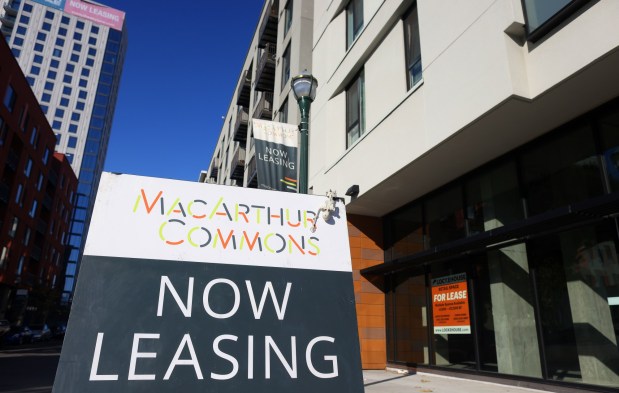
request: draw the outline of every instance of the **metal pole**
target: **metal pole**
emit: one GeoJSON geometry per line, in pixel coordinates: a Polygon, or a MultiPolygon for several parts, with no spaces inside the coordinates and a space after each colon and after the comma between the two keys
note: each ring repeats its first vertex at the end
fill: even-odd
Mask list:
{"type": "Polygon", "coordinates": [[[308,141],[309,119],[310,108],[312,101],[309,97],[302,97],[297,101],[300,109],[301,121],[299,126],[301,135],[300,148],[300,157],[299,180],[299,186],[298,193],[304,194],[308,194],[308,141]]]}

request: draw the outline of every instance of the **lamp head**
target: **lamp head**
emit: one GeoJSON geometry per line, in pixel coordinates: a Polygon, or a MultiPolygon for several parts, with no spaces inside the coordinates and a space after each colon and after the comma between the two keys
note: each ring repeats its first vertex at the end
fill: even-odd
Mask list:
{"type": "Polygon", "coordinates": [[[306,70],[301,74],[291,78],[291,86],[296,100],[298,101],[302,98],[309,98],[312,102],[315,98],[316,94],[316,90],[318,83],[316,79],[306,70]]]}

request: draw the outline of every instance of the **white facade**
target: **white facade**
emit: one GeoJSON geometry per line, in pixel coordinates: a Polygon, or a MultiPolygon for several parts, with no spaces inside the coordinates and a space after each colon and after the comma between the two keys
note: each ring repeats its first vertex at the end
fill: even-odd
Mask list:
{"type": "Polygon", "coordinates": [[[617,70],[619,65],[619,2],[604,0],[581,8],[535,43],[526,39],[524,11],[520,0],[424,0],[412,1],[390,0],[364,0],[363,28],[351,47],[346,49],[346,6],[350,2],[321,0],[314,3],[313,73],[319,82],[316,100],[312,106],[310,129],[309,185],[317,195],[332,189],[342,193],[352,185],[359,185],[360,193],[347,207],[348,212],[379,217],[593,108],[619,95],[617,70]],[[365,132],[359,141],[346,147],[346,88],[362,68],[365,76],[365,132]],[[423,79],[411,89],[407,89],[406,77],[403,15],[416,4],[418,14],[423,79]]]}

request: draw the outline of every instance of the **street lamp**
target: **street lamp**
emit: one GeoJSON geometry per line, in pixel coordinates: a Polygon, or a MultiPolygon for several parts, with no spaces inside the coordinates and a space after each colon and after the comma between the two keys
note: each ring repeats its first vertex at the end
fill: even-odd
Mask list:
{"type": "Polygon", "coordinates": [[[296,76],[291,79],[291,86],[300,109],[301,119],[300,125],[301,139],[300,147],[301,153],[300,158],[299,181],[299,193],[307,194],[308,188],[308,140],[309,118],[311,104],[315,98],[318,81],[306,70],[300,75],[296,76]]]}

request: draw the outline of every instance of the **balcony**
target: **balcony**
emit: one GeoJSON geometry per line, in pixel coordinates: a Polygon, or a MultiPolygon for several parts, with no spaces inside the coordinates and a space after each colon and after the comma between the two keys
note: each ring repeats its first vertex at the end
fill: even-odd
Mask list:
{"type": "Polygon", "coordinates": [[[237,89],[237,100],[236,104],[247,107],[250,105],[251,81],[251,68],[243,72],[241,79],[240,84],[237,89]]]}
{"type": "Polygon", "coordinates": [[[237,108],[236,121],[234,128],[233,140],[238,142],[245,146],[247,137],[248,122],[249,116],[247,108],[240,106],[237,108]]]}
{"type": "Polygon", "coordinates": [[[242,183],[244,175],[245,165],[245,160],[246,152],[245,148],[238,146],[232,158],[230,170],[230,178],[237,181],[237,183],[242,183]]]}
{"type": "Polygon", "coordinates": [[[277,0],[271,1],[269,7],[263,20],[260,27],[259,40],[258,47],[263,48],[269,43],[275,44],[277,40],[278,14],[279,2],[277,0]]]}
{"type": "Polygon", "coordinates": [[[18,12],[19,5],[17,5],[17,8],[14,8],[15,6],[11,4],[7,3],[3,7],[6,12],[6,15],[17,16],[18,12]]]}
{"type": "Polygon", "coordinates": [[[276,44],[269,43],[262,51],[258,64],[256,72],[256,85],[255,89],[259,91],[273,91],[274,87],[276,58],[276,44]]]}
{"type": "Polygon", "coordinates": [[[248,180],[247,183],[247,187],[250,188],[257,188],[258,184],[257,179],[257,164],[256,160],[255,155],[250,159],[248,166],[247,175],[248,180]]]}
{"type": "Polygon", "coordinates": [[[215,179],[216,180],[218,175],[220,163],[220,159],[218,158],[214,158],[211,164],[210,171],[210,176],[207,178],[211,179],[215,179]]]}
{"type": "Polygon", "coordinates": [[[3,26],[5,26],[9,28],[12,28],[15,24],[16,20],[15,16],[10,16],[12,15],[5,14],[0,20],[1,21],[3,26]]]}
{"type": "Polygon", "coordinates": [[[273,92],[263,92],[257,104],[253,114],[253,118],[261,119],[270,120],[272,119],[273,109],[273,92]]]}

